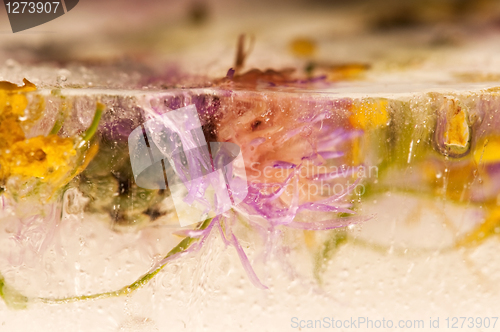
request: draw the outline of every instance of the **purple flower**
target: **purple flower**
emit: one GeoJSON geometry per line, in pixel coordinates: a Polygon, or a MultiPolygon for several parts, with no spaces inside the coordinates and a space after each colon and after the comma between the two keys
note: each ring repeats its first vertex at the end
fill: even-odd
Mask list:
{"type": "MultiPolygon", "coordinates": [[[[329,230],[363,222],[371,218],[364,216],[336,217],[317,221],[305,222],[298,221],[296,217],[303,212],[313,212],[343,214],[355,214],[348,199],[360,182],[360,178],[347,186],[341,193],[330,195],[318,200],[301,202],[299,198],[299,180],[314,183],[320,180],[331,185],[337,178],[351,176],[359,169],[354,167],[345,171],[328,172],[314,177],[305,177],[301,175],[301,171],[305,165],[301,164],[297,165],[286,161],[277,161],[272,164],[274,168],[287,170],[289,173],[285,180],[280,183],[247,182],[248,194],[245,199],[230,210],[214,218],[205,230],[198,230],[182,231],[183,235],[205,239],[216,226],[226,246],[234,247],[251,282],[258,288],[266,289],[267,287],[260,281],[235,233],[234,228],[238,221],[237,215],[245,216],[246,220],[265,240],[268,251],[273,249],[273,239],[267,235],[279,233],[282,227],[301,230],[313,230],[320,231],[329,230]],[[282,198],[290,188],[292,193],[288,193],[290,199],[287,204],[282,198]]],[[[347,131],[339,129],[329,133],[319,132],[317,145],[323,147],[324,151],[316,152],[303,158],[311,158],[315,155],[327,159],[337,159],[345,154],[341,151],[333,151],[337,146],[362,134],[360,131],[347,131]]],[[[290,136],[284,133],[284,137],[290,136]]]]}

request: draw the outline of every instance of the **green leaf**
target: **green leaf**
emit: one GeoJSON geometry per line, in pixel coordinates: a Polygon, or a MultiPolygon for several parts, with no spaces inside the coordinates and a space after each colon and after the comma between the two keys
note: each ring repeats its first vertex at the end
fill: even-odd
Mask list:
{"type": "Polygon", "coordinates": [[[314,275],[317,281],[321,284],[322,282],[321,275],[324,271],[325,267],[324,263],[332,258],[335,253],[336,253],[340,246],[347,243],[348,237],[347,232],[343,230],[335,231],[334,235],[323,243],[323,247],[320,251],[316,256],[314,271],[314,275]]]}
{"type": "Polygon", "coordinates": [[[5,302],[8,307],[12,309],[17,309],[17,310],[26,308],[28,303],[28,298],[20,293],[16,290],[5,283],[5,280],[1,274],[0,277],[0,296],[5,302]]]}

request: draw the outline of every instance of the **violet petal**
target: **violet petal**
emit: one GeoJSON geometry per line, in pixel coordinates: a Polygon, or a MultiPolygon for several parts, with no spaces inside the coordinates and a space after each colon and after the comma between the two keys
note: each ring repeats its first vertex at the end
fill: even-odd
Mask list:
{"type": "Polygon", "coordinates": [[[253,285],[259,288],[264,289],[268,289],[268,287],[263,284],[262,283],[259,279],[251,265],[249,260],[239,242],[233,233],[231,235],[230,239],[232,244],[235,248],[237,252],[244,269],[245,269],[246,273],[253,285]]]}

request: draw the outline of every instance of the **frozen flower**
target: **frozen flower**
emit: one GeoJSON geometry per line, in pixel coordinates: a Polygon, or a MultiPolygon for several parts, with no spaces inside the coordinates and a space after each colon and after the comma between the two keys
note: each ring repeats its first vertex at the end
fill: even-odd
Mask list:
{"type": "Polygon", "coordinates": [[[40,136],[29,139],[18,141],[14,143],[3,151],[0,160],[0,164],[7,174],[11,176],[20,176],[24,178],[36,177],[45,182],[55,181],[61,178],[72,169],[74,163],[73,160],[76,155],[73,139],[67,138],[62,138],[56,135],[51,135],[47,136],[40,136]]]}
{"type": "MultiPolygon", "coordinates": [[[[250,281],[257,287],[263,289],[267,288],[254,269],[241,241],[242,230],[253,233],[263,239],[267,257],[274,250],[281,258],[286,250],[283,243],[285,229],[301,231],[326,231],[362,222],[370,218],[365,216],[355,216],[352,201],[353,192],[361,180],[354,174],[360,165],[354,164],[351,151],[354,142],[364,132],[349,123],[348,117],[337,118],[334,113],[346,114],[337,111],[345,106],[337,103],[324,103],[317,110],[306,106],[299,112],[269,112],[256,101],[243,105],[243,109],[235,107],[228,110],[218,106],[219,121],[213,124],[216,129],[217,142],[231,142],[241,147],[244,164],[228,172],[227,176],[231,184],[229,193],[233,197],[230,209],[200,223],[197,228],[181,230],[175,233],[185,238],[150,270],[131,284],[111,292],[57,299],[42,299],[42,301],[52,303],[104,298],[129,294],[149,281],[171,261],[201,250],[210,238],[218,233],[224,244],[235,250],[250,281]],[[234,195],[238,195],[239,184],[247,187],[248,195],[239,203],[235,203],[234,195]],[[352,168],[335,170],[328,167],[343,163],[350,164],[352,168]],[[337,183],[344,189],[336,193],[326,190],[337,183]],[[314,192],[308,192],[306,185],[314,185],[319,189],[314,192]],[[243,184],[238,179],[243,179],[242,170],[246,170],[246,180],[243,184]],[[261,174],[252,170],[254,166],[261,174]]],[[[187,186],[187,198],[203,198],[212,178],[208,177],[196,177],[196,186],[187,186]]],[[[216,155],[210,160],[213,169],[217,169],[218,159],[225,157],[216,155]]],[[[206,160],[194,152],[190,156],[198,160],[206,160]]],[[[188,146],[197,142],[182,142],[188,146]]],[[[271,108],[278,106],[271,101],[271,108]]],[[[293,108],[293,103],[285,105],[293,108]]]]}
{"type": "Polygon", "coordinates": [[[24,93],[34,91],[36,90],[36,86],[27,80],[23,79],[24,85],[19,87],[12,83],[5,81],[0,81],[0,118],[7,115],[22,116],[26,107],[28,103],[27,99],[24,93]]]}
{"type": "MultiPolygon", "coordinates": [[[[369,218],[360,216],[345,216],[354,214],[350,200],[355,188],[360,182],[356,175],[359,166],[356,162],[352,152],[357,140],[363,133],[363,129],[376,118],[375,125],[387,122],[386,103],[367,109],[354,125],[346,115],[353,105],[319,99],[300,101],[284,98],[259,100],[257,95],[246,91],[236,99],[227,100],[226,104],[218,106],[218,120],[215,124],[217,141],[234,143],[241,147],[246,174],[239,174],[242,168],[236,169],[232,176],[245,179],[248,193],[244,200],[212,219],[206,228],[184,232],[187,238],[196,238],[203,243],[215,227],[225,244],[235,249],[251,282],[259,288],[266,288],[253,269],[237,236],[238,224],[242,222],[258,233],[270,248],[277,244],[267,235],[278,234],[285,228],[319,231],[334,229],[361,222],[369,218]]],[[[203,197],[210,180],[197,177],[197,185],[189,188],[187,197],[203,197]]],[[[187,147],[189,142],[183,142],[187,147]]]]}
{"type": "Polygon", "coordinates": [[[98,145],[88,146],[88,142],[96,131],[104,106],[98,103],[97,111],[91,125],[81,138],[61,137],[56,134],[61,125],[57,121],[49,136],[39,136],[26,139],[24,132],[20,125],[20,118],[27,106],[27,100],[24,93],[36,90],[35,86],[25,79],[24,86],[20,87],[8,82],[0,82],[0,180],[5,181],[10,177],[15,177],[25,181],[35,178],[39,179],[42,183],[49,183],[55,189],[65,184],[84,169],[97,152],[98,145]]]}
{"type": "MultiPolygon", "coordinates": [[[[217,140],[221,142],[232,142],[241,147],[245,163],[248,194],[242,202],[212,219],[206,228],[184,232],[187,238],[197,238],[203,243],[215,227],[226,245],[235,249],[249,278],[254,285],[260,288],[266,288],[253,269],[237,235],[237,224],[243,222],[253,230],[257,231],[267,243],[266,247],[273,246],[268,234],[279,234],[283,228],[320,231],[338,228],[361,222],[369,218],[360,216],[340,216],[354,214],[350,197],[360,180],[355,176],[359,165],[355,165],[351,151],[355,140],[364,133],[358,127],[352,125],[347,118],[339,118],[330,109],[336,109],[340,105],[315,100],[320,106],[317,110],[311,107],[297,108],[291,100],[279,99],[284,105],[273,100],[266,102],[253,100],[250,94],[247,104],[242,97],[237,103],[221,109],[222,117],[218,124],[217,140]],[[341,163],[351,165],[343,169],[341,163]]],[[[199,177],[197,186],[188,188],[189,194],[193,197],[203,196],[208,185],[199,177]]],[[[377,117],[387,117],[387,112],[383,114],[377,117]]],[[[236,177],[241,175],[236,172],[232,175],[236,177]]]]}

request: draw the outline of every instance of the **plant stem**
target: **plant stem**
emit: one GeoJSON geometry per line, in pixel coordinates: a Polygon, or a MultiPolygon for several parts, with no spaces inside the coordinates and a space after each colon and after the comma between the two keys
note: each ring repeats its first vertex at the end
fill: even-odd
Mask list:
{"type": "MultiPolygon", "coordinates": [[[[61,303],[66,303],[80,301],[101,299],[128,295],[147,284],[150,280],[162,270],[168,263],[165,263],[154,270],[143,275],[134,282],[115,291],[113,291],[88,295],[75,296],[63,298],[38,298],[37,300],[41,302],[54,304],[61,303]]],[[[193,244],[199,240],[198,238],[186,237],[165,256],[164,259],[171,257],[171,256],[185,251],[193,244]]],[[[211,222],[212,218],[208,218],[202,223],[199,228],[201,230],[205,229],[211,222]]]]}
{"type": "Polygon", "coordinates": [[[96,111],[92,122],[90,126],[82,137],[83,141],[89,141],[93,136],[97,130],[102,114],[105,109],[105,105],[101,103],[98,102],[96,107],[96,111]]]}
{"type": "Polygon", "coordinates": [[[61,113],[55,123],[49,134],[50,135],[55,135],[59,132],[63,125],[64,121],[64,114],[61,113]]]}

